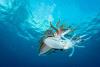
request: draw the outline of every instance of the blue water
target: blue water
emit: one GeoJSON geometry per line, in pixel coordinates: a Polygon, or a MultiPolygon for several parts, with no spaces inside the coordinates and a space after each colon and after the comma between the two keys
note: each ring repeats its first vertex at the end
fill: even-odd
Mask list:
{"type": "Polygon", "coordinates": [[[0,67],[100,67],[100,0],[0,0],[0,67]],[[38,48],[39,50],[39,41],[45,31],[50,27],[49,22],[50,20],[55,26],[55,24],[59,19],[61,20],[61,24],[63,24],[63,23],[69,26],[76,27],[77,27],[77,30],[74,32],[78,34],[78,35],[82,35],[86,34],[87,36],[91,38],[89,39],[80,45],[85,45],[85,48],[75,48],[75,52],[72,57],[69,57],[67,52],[59,52],[48,54],[50,55],[41,56],[37,55],[39,54],[38,48]]]}

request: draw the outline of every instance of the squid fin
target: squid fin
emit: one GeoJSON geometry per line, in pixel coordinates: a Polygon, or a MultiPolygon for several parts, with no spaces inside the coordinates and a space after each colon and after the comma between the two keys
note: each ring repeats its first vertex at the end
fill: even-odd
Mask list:
{"type": "Polygon", "coordinates": [[[52,48],[47,46],[48,45],[42,44],[42,46],[41,46],[39,55],[41,55],[49,52],[52,48]]]}

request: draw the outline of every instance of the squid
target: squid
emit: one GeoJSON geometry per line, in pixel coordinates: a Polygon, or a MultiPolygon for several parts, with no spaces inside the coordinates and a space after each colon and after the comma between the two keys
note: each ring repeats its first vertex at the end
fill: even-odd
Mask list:
{"type": "MultiPolygon", "coordinates": [[[[75,39],[75,35],[74,34],[71,38],[67,38],[67,36],[65,39],[61,39],[60,37],[60,39],[56,37],[48,37],[43,40],[41,44],[39,55],[42,55],[47,53],[51,50],[54,49],[61,50],[65,50],[72,49],[69,55],[70,56],[72,56],[74,54],[75,48],[75,47],[79,47],[83,48],[86,46],[81,46],[80,44],[80,46],[77,44],[81,43],[83,37],[87,36],[85,35],[79,36],[79,37],[75,39]]],[[[86,40],[85,38],[84,40],[86,40]]]]}

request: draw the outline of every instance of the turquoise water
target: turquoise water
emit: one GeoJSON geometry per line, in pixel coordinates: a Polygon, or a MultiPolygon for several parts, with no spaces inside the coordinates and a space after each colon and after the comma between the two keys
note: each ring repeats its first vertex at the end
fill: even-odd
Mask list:
{"type": "Polygon", "coordinates": [[[39,67],[43,66],[48,67],[55,67],[53,66],[60,67],[85,67],[89,66],[94,67],[94,66],[99,67],[100,65],[100,41],[100,0],[0,0],[0,67],[39,67]],[[80,45],[85,45],[85,48],[75,48],[75,52],[72,57],[68,57],[69,51],[67,52],[55,52],[45,56],[38,56],[39,52],[38,50],[39,48],[39,41],[45,31],[50,27],[49,23],[51,20],[54,26],[55,24],[59,19],[61,20],[61,24],[65,24],[68,26],[77,27],[76,31],[74,32],[78,34],[76,35],[87,35],[87,37],[91,37],[80,45]]]}

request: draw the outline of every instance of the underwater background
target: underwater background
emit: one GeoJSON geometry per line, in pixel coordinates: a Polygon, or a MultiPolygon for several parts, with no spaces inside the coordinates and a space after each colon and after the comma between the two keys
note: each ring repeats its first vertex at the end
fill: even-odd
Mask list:
{"type": "Polygon", "coordinates": [[[0,67],[100,67],[100,0],[0,0],[0,67]],[[43,35],[44,32],[50,27],[49,23],[51,20],[54,25],[56,25],[55,24],[60,18],[62,25],[63,23],[69,26],[76,27],[77,27],[77,30],[74,32],[77,33],[79,35],[84,35],[84,34],[88,35],[89,39],[80,45],[84,45],[86,47],[84,48],[75,48],[75,52],[72,57],[70,57],[68,56],[69,52],[55,52],[48,55],[43,56],[39,56],[39,45],[40,40],[43,35]]]}

